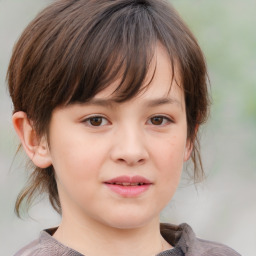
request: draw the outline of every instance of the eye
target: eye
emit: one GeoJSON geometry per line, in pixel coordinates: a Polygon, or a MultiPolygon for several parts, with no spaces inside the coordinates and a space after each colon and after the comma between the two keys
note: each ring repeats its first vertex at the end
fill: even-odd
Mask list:
{"type": "Polygon", "coordinates": [[[83,121],[83,122],[87,124],[89,126],[95,126],[95,127],[99,126],[103,126],[108,124],[109,123],[107,119],[101,116],[92,116],[87,118],[83,121]]]}
{"type": "Polygon", "coordinates": [[[166,125],[167,124],[172,122],[173,121],[169,118],[165,116],[161,116],[159,115],[160,116],[155,116],[150,118],[148,122],[153,125],[158,126],[166,125]]]}

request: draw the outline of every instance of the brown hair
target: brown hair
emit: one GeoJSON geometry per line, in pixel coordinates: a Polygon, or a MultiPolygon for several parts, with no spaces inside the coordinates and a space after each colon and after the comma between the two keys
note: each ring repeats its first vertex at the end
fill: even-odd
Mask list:
{"type": "MultiPolygon", "coordinates": [[[[34,128],[39,137],[47,133],[52,112],[56,107],[89,100],[114,81],[121,77],[121,82],[115,92],[116,99],[119,103],[135,96],[140,91],[154,53],[157,41],[161,43],[169,54],[172,65],[172,71],[174,71],[174,62],[179,68],[179,74],[185,98],[188,129],[187,136],[192,141],[194,146],[191,158],[194,164],[194,176],[195,182],[203,176],[203,170],[199,150],[199,144],[196,131],[198,126],[206,120],[209,102],[207,84],[207,72],[204,57],[193,35],[173,8],[167,2],[160,0],[58,0],[45,9],[28,25],[15,46],[7,74],[10,94],[14,105],[14,112],[21,111],[26,112],[29,119],[33,121],[34,128]]],[[[52,206],[60,213],[61,209],[53,167],[51,166],[45,169],[34,167],[27,185],[19,195],[16,202],[16,211],[19,216],[20,203],[26,198],[28,205],[36,193],[47,192],[52,206]]]]}

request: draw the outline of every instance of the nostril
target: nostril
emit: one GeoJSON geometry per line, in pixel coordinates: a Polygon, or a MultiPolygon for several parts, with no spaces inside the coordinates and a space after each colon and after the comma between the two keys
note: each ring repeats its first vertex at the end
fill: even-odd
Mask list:
{"type": "Polygon", "coordinates": [[[117,160],[120,162],[126,162],[124,159],[120,158],[117,160]]]}
{"type": "Polygon", "coordinates": [[[138,160],[134,158],[132,159],[124,158],[120,158],[116,160],[120,163],[124,163],[124,164],[132,166],[133,165],[143,164],[145,161],[145,159],[140,159],[138,160]]]}

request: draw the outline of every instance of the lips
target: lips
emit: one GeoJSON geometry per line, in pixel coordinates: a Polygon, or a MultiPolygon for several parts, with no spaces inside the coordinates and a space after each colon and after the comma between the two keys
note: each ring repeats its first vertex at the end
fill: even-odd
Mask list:
{"type": "Polygon", "coordinates": [[[145,183],[130,183],[122,182],[124,183],[117,182],[113,182],[115,183],[108,183],[111,184],[115,185],[130,186],[138,186],[145,185],[145,183]]]}
{"type": "Polygon", "coordinates": [[[124,197],[136,197],[147,191],[153,183],[149,180],[144,177],[140,176],[131,176],[133,177],[125,176],[121,176],[105,181],[104,183],[110,190],[124,197]]]}
{"type": "Polygon", "coordinates": [[[127,176],[120,176],[106,181],[105,183],[110,184],[120,185],[127,186],[135,186],[142,185],[151,184],[153,183],[144,177],[140,176],[131,176],[133,177],[127,176]]]}

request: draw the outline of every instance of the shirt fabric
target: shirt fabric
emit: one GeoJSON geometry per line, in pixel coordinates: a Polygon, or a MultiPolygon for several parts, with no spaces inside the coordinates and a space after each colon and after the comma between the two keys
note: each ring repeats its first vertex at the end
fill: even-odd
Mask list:
{"type": "MultiPolygon", "coordinates": [[[[169,224],[160,224],[161,233],[165,240],[175,248],[167,250],[156,255],[159,256],[242,256],[236,252],[232,249],[226,246],[219,243],[203,240],[196,237],[191,227],[187,224],[182,224],[178,226],[169,224]]],[[[35,240],[16,253],[14,256],[86,256],[64,245],[59,242],[52,236],[57,228],[51,228],[53,229],[48,229],[41,232],[39,238],[35,240]]]]}

